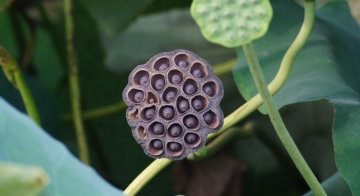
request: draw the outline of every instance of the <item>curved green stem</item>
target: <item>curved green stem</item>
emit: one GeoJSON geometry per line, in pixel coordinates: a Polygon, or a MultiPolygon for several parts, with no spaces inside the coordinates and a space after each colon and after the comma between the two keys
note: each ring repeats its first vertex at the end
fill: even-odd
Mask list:
{"type": "Polygon", "coordinates": [[[130,184],[124,191],[124,194],[127,195],[132,196],[137,194],[141,189],[144,186],[158,173],[164,168],[169,165],[172,161],[168,159],[158,159],[154,161],[139,174],[130,184]]]}
{"type": "Polygon", "coordinates": [[[13,57],[3,48],[0,47],[0,63],[2,66],[5,74],[8,79],[19,91],[25,107],[28,114],[36,123],[40,125],[41,123],[40,117],[38,113],[37,108],[30,90],[27,85],[25,81],[22,73],[17,63],[13,57]]]}
{"type": "Polygon", "coordinates": [[[68,72],[68,76],[70,87],[70,92],[72,107],[72,114],[74,125],[75,125],[76,135],[80,160],[81,160],[88,165],[90,161],[84,127],[82,120],[81,101],[81,97],[79,81],[76,52],[74,45],[74,28],[72,8],[72,0],[64,0],[65,29],[66,39],[67,52],[68,68],[69,68],[68,72]]]}
{"type": "MultiPolygon", "coordinates": [[[[272,95],[279,91],[279,90],[284,84],[288,77],[292,67],[295,58],[303,47],[307,40],[309,36],[313,26],[315,17],[315,5],[314,1],[305,1],[304,9],[305,9],[304,19],[300,30],[294,41],[286,52],[283,58],[279,69],[276,75],[272,81],[268,86],[269,91],[272,95]]],[[[224,119],[224,125],[221,130],[215,133],[210,134],[208,138],[213,138],[222,133],[235,124],[246,117],[258,108],[263,102],[260,95],[257,94],[240,107],[233,112],[224,119]]]]}
{"type": "MultiPolygon", "coordinates": [[[[306,1],[304,6],[305,12],[303,23],[299,32],[294,41],[289,48],[285,54],[283,58],[278,72],[273,80],[268,87],[270,94],[274,94],[282,87],[289,75],[293,63],[295,58],[306,42],[309,36],[313,26],[315,17],[315,4],[313,0],[306,1]]],[[[246,117],[258,108],[263,102],[260,95],[258,94],[252,98],[225,118],[223,127],[217,132],[209,135],[207,139],[211,139],[223,133],[238,122],[246,117]]],[[[142,175],[143,179],[135,178],[139,182],[144,181],[148,181],[146,177],[142,175]]],[[[159,170],[165,167],[152,167],[159,170]]],[[[157,164],[157,160],[156,160],[151,164],[157,164]]],[[[155,174],[160,171],[151,171],[155,174]]],[[[146,184],[142,184],[141,188],[146,184]]],[[[137,192],[133,193],[136,194],[137,192]]]]}
{"type": "Polygon", "coordinates": [[[326,195],[326,194],[321,185],[302,156],[291,136],[288,131],[282,119],[270,92],[266,84],[265,78],[261,69],[257,56],[255,49],[251,43],[243,45],[243,48],[249,67],[257,88],[263,101],[265,106],[268,111],[268,114],[275,130],[282,143],[292,159],[296,166],[307,183],[315,195],[326,195]]]}

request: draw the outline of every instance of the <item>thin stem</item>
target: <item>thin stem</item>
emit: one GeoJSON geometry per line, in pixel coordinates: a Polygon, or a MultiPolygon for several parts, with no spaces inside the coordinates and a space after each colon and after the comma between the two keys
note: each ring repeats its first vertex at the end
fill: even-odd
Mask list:
{"type": "Polygon", "coordinates": [[[81,97],[79,81],[76,52],[74,45],[74,28],[72,8],[72,0],[64,0],[65,29],[67,49],[68,71],[68,76],[70,87],[70,92],[72,107],[72,113],[74,125],[75,125],[76,135],[80,160],[87,164],[90,162],[89,157],[84,127],[82,120],[81,103],[81,97]]]}
{"type": "Polygon", "coordinates": [[[19,91],[25,107],[28,114],[36,123],[40,125],[41,123],[40,116],[39,116],[37,108],[30,90],[29,89],[25,81],[22,73],[17,63],[13,57],[4,49],[0,47],[0,63],[2,66],[5,74],[9,80],[19,91]]]}
{"type": "Polygon", "coordinates": [[[131,183],[124,191],[124,194],[130,196],[136,195],[151,179],[163,169],[171,163],[172,161],[168,159],[158,159],[154,161],[143,170],[131,183]]]}
{"type": "Polygon", "coordinates": [[[282,143],[292,159],[296,166],[307,183],[315,195],[327,195],[313,173],[298,149],[296,145],[288,131],[282,119],[274,101],[270,93],[266,84],[265,78],[261,69],[256,53],[255,49],[251,43],[243,45],[243,48],[248,64],[257,88],[268,112],[268,114],[275,130],[282,143]]]}
{"type": "Polygon", "coordinates": [[[217,76],[221,76],[226,74],[230,72],[231,72],[231,71],[234,66],[236,62],[236,59],[232,59],[215,65],[214,64],[213,69],[214,72],[217,76]]]}
{"type": "MultiPolygon", "coordinates": [[[[303,47],[307,40],[309,36],[313,26],[315,17],[315,5],[314,1],[305,1],[304,9],[305,9],[304,19],[300,30],[294,41],[286,52],[283,58],[279,69],[276,75],[272,81],[268,86],[269,91],[273,96],[283,86],[288,77],[292,67],[295,58],[303,47]]],[[[263,102],[260,95],[257,94],[240,107],[233,112],[224,119],[224,125],[221,130],[215,133],[209,135],[208,138],[213,138],[221,134],[229,128],[246,117],[258,108],[263,102]]]]}

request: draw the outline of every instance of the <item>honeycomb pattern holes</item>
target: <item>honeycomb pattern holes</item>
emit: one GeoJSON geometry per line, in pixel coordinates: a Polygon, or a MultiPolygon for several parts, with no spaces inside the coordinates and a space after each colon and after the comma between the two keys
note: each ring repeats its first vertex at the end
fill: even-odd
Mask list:
{"type": "Polygon", "coordinates": [[[144,108],[141,113],[140,115],[142,120],[147,121],[149,121],[155,118],[157,111],[156,113],[156,108],[155,106],[151,106],[151,107],[144,108]]]}
{"type": "Polygon", "coordinates": [[[183,147],[180,143],[176,142],[168,142],[167,145],[167,150],[168,154],[172,157],[178,157],[182,155],[184,147],[183,149],[183,147]]]}
{"type": "Polygon", "coordinates": [[[144,92],[140,90],[136,89],[131,89],[128,93],[128,95],[127,95],[131,102],[132,101],[133,103],[140,104],[144,99],[144,92]]]}
{"type": "Polygon", "coordinates": [[[152,134],[160,136],[164,135],[165,131],[165,128],[163,124],[159,122],[155,122],[153,123],[149,126],[149,130],[152,134]]]}
{"type": "Polygon", "coordinates": [[[192,95],[196,93],[197,93],[198,89],[198,84],[192,79],[188,79],[184,82],[183,89],[184,93],[188,95],[192,95]]]}
{"type": "Polygon", "coordinates": [[[174,61],[175,59],[175,64],[181,68],[185,69],[188,68],[189,64],[189,59],[188,55],[184,54],[179,54],[175,56],[174,61]]]}
{"type": "Polygon", "coordinates": [[[146,100],[147,104],[151,104],[158,103],[158,99],[154,93],[150,92],[148,92],[146,100]]]}
{"type": "Polygon", "coordinates": [[[168,121],[173,119],[175,115],[175,111],[173,107],[171,105],[167,105],[160,108],[160,115],[163,119],[168,120],[168,121]]]}
{"type": "Polygon", "coordinates": [[[195,115],[189,114],[190,115],[186,115],[183,119],[183,122],[186,127],[190,129],[197,129],[199,125],[199,121],[197,117],[195,115]]]}
{"type": "Polygon", "coordinates": [[[183,129],[181,125],[177,123],[173,123],[175,124],[170,125],[168,129],[168,135],[171,137],[176,138],[180,137],[183,133],[183,129]]]}
{"type": "Polygon", "coordinates": [[[164,151],[164,147],[163,142],[159,139],[153,139],[155,140],[151,140],[148,147],[148,151],[151,155],[156,156],[157,156],[161,155],[164,151]]]}
{"type": "Polygon", "coordinates": [[[171,103],[176,99],[178,92],[177,88],[171,87],[169,87],[163,92],[162,99],[163,100],[167,103],[171,103]]]}
{"type": "Polygon", "coordinates": [[[176,105],[178,110],[180,114],[184,113],[190,109],[190,105],[188,99],[183,98],[185,97],[179,96],[177,100],[177,101],[176,105]]]}
{"type": "Polygon", "coordinates": [[[167,58],[161,58],[157,60],[156,60],[154,64],[154,69],[157,71],[167,71],[165,70],[169,69],[170,65],[170,60],[167,58]]]}
{"type": "Polygon", "coordinates": [[[205,83],[202,88],[204,93],[211,97],[214,97],[218,92],[218,86],[214,83],[216,82],[210,81],[206,83],[205,83]]]}
{"type": "Polygon", "coordinates": [[[205,66],[198,62],[197,62],[193,64],[190,70],[191,73],[194,77],[199,78],[205,78],[208,74],[206,69],[205,66]]]}
{"type": "Polygon", "coordinates": [[[147,138],[147,133],[144,127],[143,126],[139,126],[135,129],[137,130],[136,134],[137,132],[137,137],[142,140],[148,139],[147,138]]]}
{"type": "Polygon", "coordinates": [[[209,112],[204,113],[203,117],[205,122],[210,128],[215,129],[219,127],[220,123],[218,117],[214,112],[210,110],[211,111],[207,111],[209,112]]]}
{"type": "Polygon", "coordinates": [[[133,79],[135,84],[142,86],[144,86],[148,85],[150,80],[149,75],[149,73],[148,72],[144,70],[141,70],[139,71],[134,74],[134,78],[133,79]]]}
{"type": "Polygon", "coordinates": [[[161,74],[157,74],[153,76],[151,80],[151,84],[153,89],[157,91],[161,91],[165,86],[166,84],[165,77],[161,74]]]}
{"type": "Polygon", "coordinates": [[[199,146],[201,144],[201,140],[199,135],[198,134],[189,132],[190,133],[186,133],[184,137],[184,140],[188,147],[189,146],[191,148],[195,148],[199,146]]]}
{"type": "Polygon", "coordinates": [[[169,82],[173,84],[178,85],[182,83],[183,79],[184,78],[183,73],[178,70],[171,70],[170,72],[169,70],[168,78],[169,82]]]}
{"type": "Polygon", "coordinates": [[[195,96],[192,100],[191,102],[192,106],[194,109],[195,110],[199,112],[204,110],[207,107],[208,103],[207,99],[205,97],[198,95],[199,96],[195,96]]]}

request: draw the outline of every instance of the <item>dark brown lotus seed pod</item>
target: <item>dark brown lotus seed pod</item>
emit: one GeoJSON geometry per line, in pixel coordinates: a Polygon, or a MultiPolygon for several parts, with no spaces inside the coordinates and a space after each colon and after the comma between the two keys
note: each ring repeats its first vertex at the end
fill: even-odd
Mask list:
{"type": "Polygon", "coordinates": [[[152,58],[146,63],[138,66],[130,73],[128,83],[123,92],[123,99],[128,107],[127,112],[127,120],[132,130],[133,135],[136,140],[142,147],[146,154],[154,158],[167,158],[175,160],[183,159],[189,154],[199,150],[205,143],[208,134],[216,131],[222,127],[223,123],[223,113],[220,107],[220,102],[223,96],[223,85],[219,78],[215,76],[209,64],[203,59],[191,52],[186,50],[177,50],[170,52],[166,52],[158,54],[152,58]]]}

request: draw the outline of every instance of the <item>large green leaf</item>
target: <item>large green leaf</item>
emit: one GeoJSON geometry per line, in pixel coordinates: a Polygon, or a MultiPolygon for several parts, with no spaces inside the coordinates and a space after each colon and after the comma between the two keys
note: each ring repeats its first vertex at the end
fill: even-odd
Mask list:
{"type": "Polygon", "coordinates": [[[57,141],[47,134],[26,116],[17,111],[0,97],[0,160],[10,162],[14,162],[26,164],[36,165],[43,168],[49,176],[51,182],[45,190],[45,195],[122,195],[121,191],[116,189],[103,180],[93,169],[83,164],[73,156],[70,153],[61,143],[57,141]]]}
{"type": "MultiPolygon", "coordinates": [[[[358,164],[360,161],[360,136],[358,120],[360,116],[360,80],[359,76],[360,72],[360,57],[357,52],[360,51],[360,29],[351,16],[345,1],[335,1],[318,10],[317,23],[315,28],[307,44],[295,61],[293,69],[288,80],[284,86],[275,96],[276,103],[279,108],[288,104],[321,99],[327,99],[334,104],[336,111],[333,139],[334,140],[337,166],[339,170],[349,184],[352,190],[355,195],[360,194],[360,168],[358,164]]],[[[272,1],[274,8],[274,18],[268,34],[262,39],[255,43],[266,78],[269,81],[273,78],[278,69],[281,58],[300,26],[303,12],[301,8],[293,4],[287,3],[276,1],[272,1]]],[[[238,54],[241,59],[233,72],[239,89],[243,96],[248,99],[257,92],[244,59],[241,49],[238,49],[238,54]]],[[[262,107],[261,111],[265,112],[262,107]]]]}

